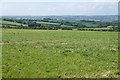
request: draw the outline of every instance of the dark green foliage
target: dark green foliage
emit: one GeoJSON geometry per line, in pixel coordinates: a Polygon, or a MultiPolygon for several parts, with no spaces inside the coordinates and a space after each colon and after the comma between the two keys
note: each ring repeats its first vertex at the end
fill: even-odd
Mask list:
{"type": "Polygon", "coordinates": [[[118,28],[79,28],[76,30],[85,31],[118,31],[118,28]]]}
{"type": "Polygon", "coordinates": [[[65,28],[62,28],[62,30],[72,30],[72,28],[67,27],[63,27],[65,28]]]}
{"type": "Polygon", "coordinates": [[[50,27],[52,28],[46,28],[49,30],[58,30],[58,28],[54,28],[50,27]]]}

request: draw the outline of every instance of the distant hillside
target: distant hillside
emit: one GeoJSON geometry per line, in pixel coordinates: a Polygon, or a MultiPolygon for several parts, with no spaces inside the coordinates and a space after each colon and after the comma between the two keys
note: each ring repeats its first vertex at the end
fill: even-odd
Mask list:
{"type": "Polygon", "coordinates": [[[118,16],[116,15],[106,15],[102,16],[104,15],[94,16],[69,16],[65,15],[67,16],[4,16],[1,18],[14,18],[12,19],[16,18],[20,19],[19,18],[21,19],[22,18],[26,19],[24,18],[29,19],[27,18],[32,19],[36,19],[49,18],[56,19],[69,20],[79,20],[83,19],[90,20],[98,20],[107,22],[116,21],[117,21],[118,16]]]}

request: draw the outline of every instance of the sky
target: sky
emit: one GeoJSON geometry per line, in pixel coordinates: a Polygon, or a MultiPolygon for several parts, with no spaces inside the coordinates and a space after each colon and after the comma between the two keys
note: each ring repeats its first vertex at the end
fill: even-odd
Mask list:
{"type": "Polygon", "coordinates": [[[5,16],[37,16],[54,15],[117,15],[118,11],[118,0],[2,0],[0,4],[1,4],[0,9],[0,15],[5,16]]]}
{"type": "Polygon", "coordinates": [[[3,2],[118,2],[120,0],[0,0],[3,2]]]}

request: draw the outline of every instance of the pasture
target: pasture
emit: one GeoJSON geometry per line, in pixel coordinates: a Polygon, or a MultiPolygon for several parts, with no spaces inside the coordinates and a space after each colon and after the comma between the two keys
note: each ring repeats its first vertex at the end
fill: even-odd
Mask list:
{"type": "Polygon", "coordinates": [[[118,52],[117,54],[118,48],[118,33],[116,32],[108,32],[88,31],[84,31],[70,30],[72,31],[66,30],[39,30],[19,29],[3,29],[2,34],[3,34],[2,41],[2,70],[3,70],[2,75],[5,78],[112,78],[110,77],[115,78],[117,77],[118,70],[117,64],[118,66],[118,52]]]}
{"type": "MultiPolygon", "coordinates": [[[[21,24],[19,23],[7,21],[2,21],[2,24],[6,24],[7,26],[7,24],[11,25],[15,25],[20,26],[21,24]]],[[[22,24],[24,26],[26,26],[28,25],[22,24]]]]}
{"type": "Polygon", "coordinates": [[[59,23],[55,23],[43,22],[35,22],[41,24],[45,24],[56,25],[61,25],[59,23]]]}
{"type": "Polygon", "coordinates": [[[81,23],[89,27],[91,26],[96,27],[100,25],[91,23],[84,22],[81,23]]]}

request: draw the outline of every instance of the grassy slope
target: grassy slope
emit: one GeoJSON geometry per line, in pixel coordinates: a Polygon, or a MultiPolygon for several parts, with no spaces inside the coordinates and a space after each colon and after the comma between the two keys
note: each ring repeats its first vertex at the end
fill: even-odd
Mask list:
{"type": "MultiPolygon", "coordinates": [[[[61,25],[59,23],[55,23],[45,22],[38,22],[36,23],[44,24],[55,25],[61,25]]],[[[62,25],[59,27],[74,27],[74,26],[62,25]]]]}
{"type": "MultiPolygon", "coordinates": [[[[79,22],[82,23],[84,25],[88,26],[86,27],[92,27],[90,26],[97,27],[98,25],[99,24],[94,24],[91,22],[79,22]]],[[[69,21],[72,22],[77,22],[73,20],[74,21],[69,21]]],[[[97,19],[96,21],[98,21],[97,19]]]]}
{"type": "Polygon", "coordinates": [[[82,31],[69,31],[65,30],[65,31],[60,30],[56,31],[42,30],[31,30],[7,29],[3,29],[3,42],[10,42],[10,44],[3,44],[3,77],[8,78],[12,77],[13,78],[39,78],[53,78],[60,77],[64,78],[83,77],[87,78],[87,77],[91,78],[96,77],[117,77],[116,72],[117,74],[117,68],[118,62],[117,64],[118,59],[117,50],[118,37],[116,32],[97,32],[91,31],[93,32],[87,31],[88,32],[82,31]]]}
{"type": "Polygon", "coordinates": [[[55,25],[59,25],[59,23],[55,23],[43,22],[38,22],[36,23],[44,24],[48,24],[55,25]]]}
{"type": "MultiPolygon", "coordinates": [[[[22,25],[19,23],[7,21],[2,21],[2,24],[9,24],[18,25],[22,25]]],[[[28,25],[22,24],[24,26],[26,26],[28,25]]]]}
{"type": "MultiPolygon", "coordinates": [[[[18,25],[22,25],[19,23],[7,21],[2,21],[2,24],[9,24],[18,25]]],[[[82,22],[82,24],[88,26],[88,27],[93,26],[94,27],[99,26],[97,24],[87,23],[82,22]]],[[[59,23],[55,23],[43,22],[36,22],[42,24],[57,25],[60,25],[59,23]]],[[[72,27],[74,26],[61,25],[61,28],[62,27],[72,27]]],[[[28,25],[22,24],[24,26],[26,26],[28,25]]]]}
{"type": "Polygon", "coordinates": [[[62,25],[59,27],[74,27],[74,26],[62,25]]]}
{"type": "Polygon", "coordinates": [[[82,24],[87,26],[88,27],[92,27],[90,26],[96,27],[99,25],[88,22],[82,22],[82,24]]]}

